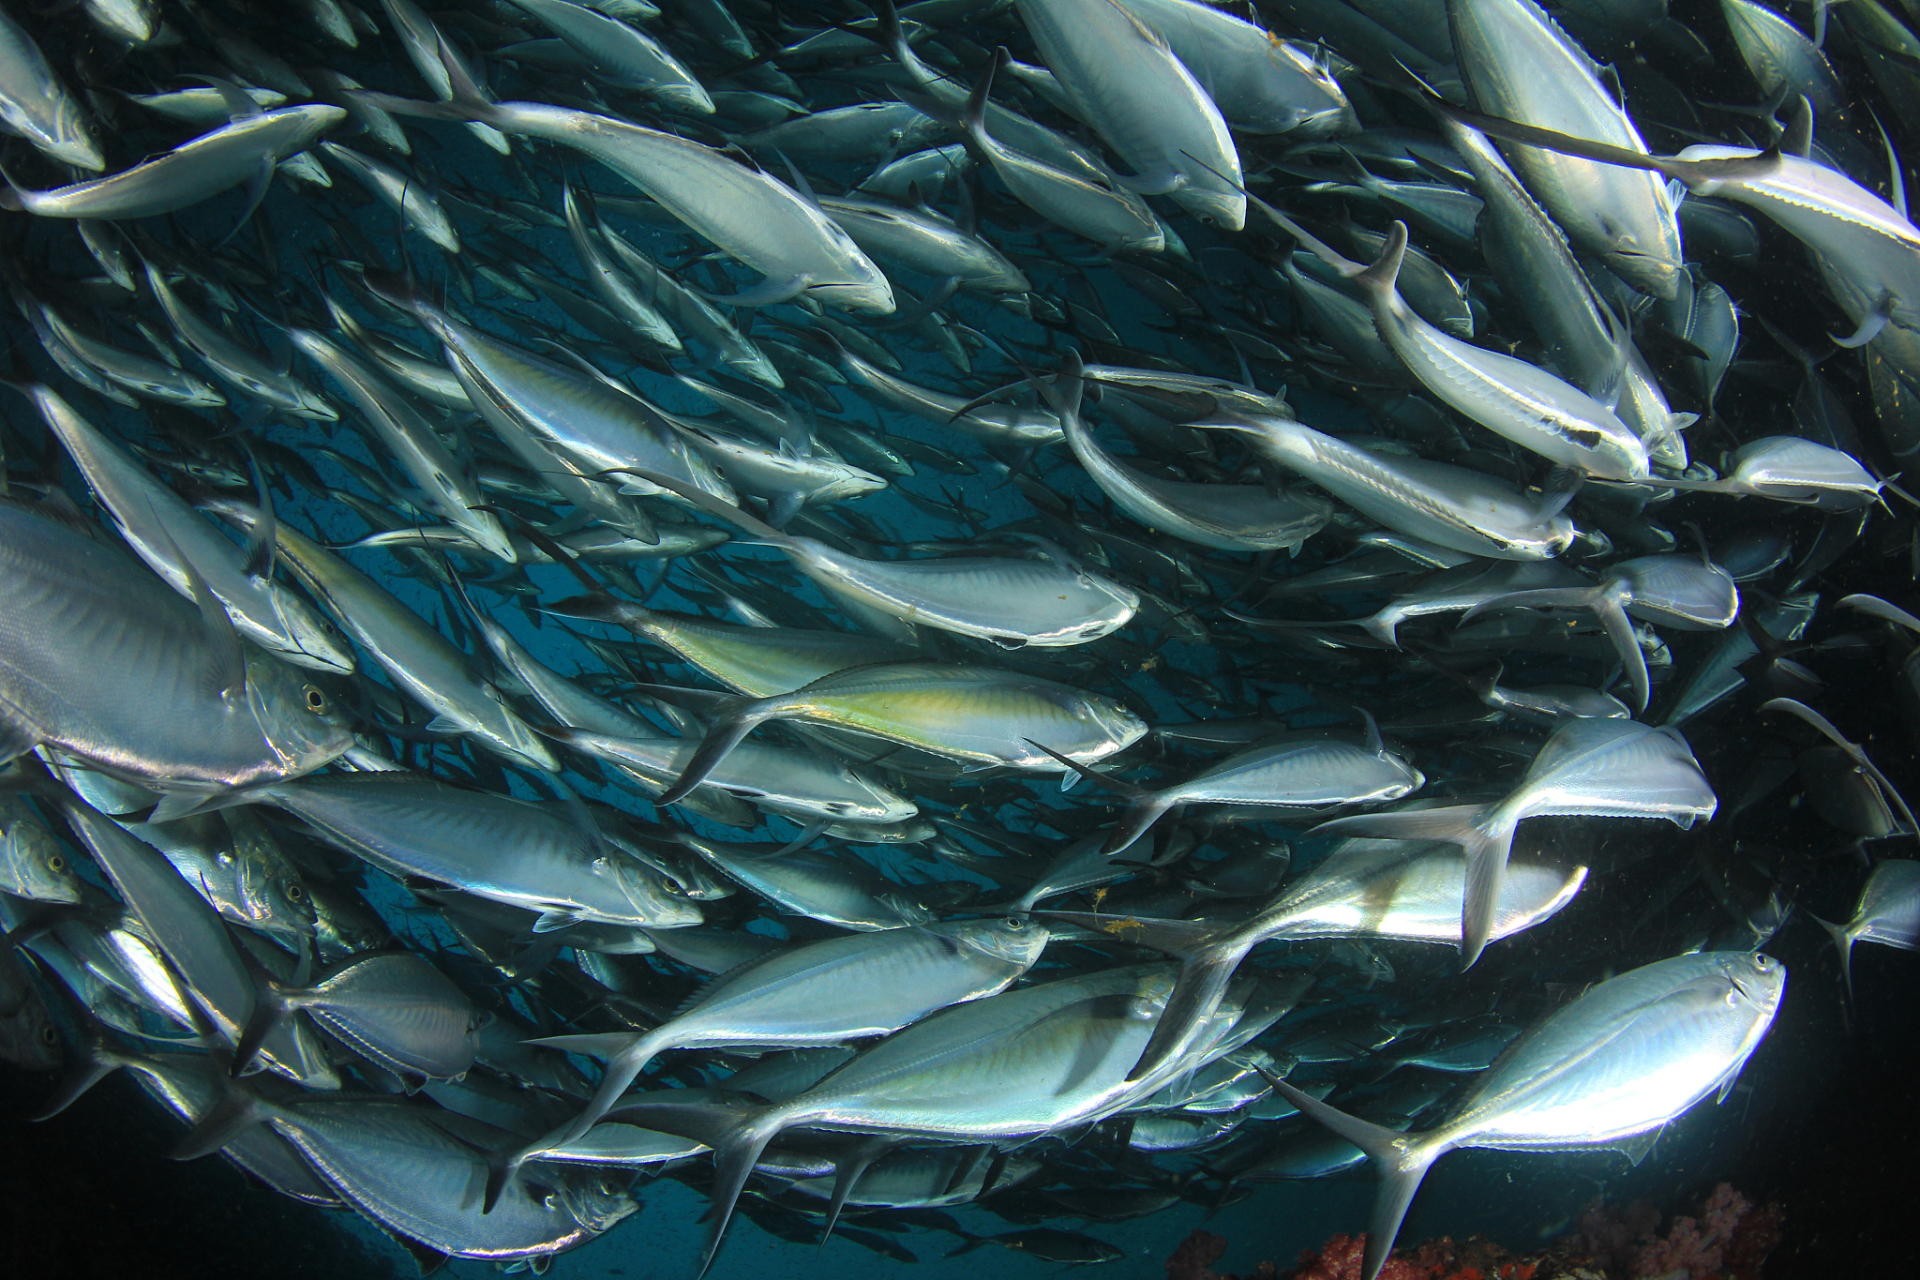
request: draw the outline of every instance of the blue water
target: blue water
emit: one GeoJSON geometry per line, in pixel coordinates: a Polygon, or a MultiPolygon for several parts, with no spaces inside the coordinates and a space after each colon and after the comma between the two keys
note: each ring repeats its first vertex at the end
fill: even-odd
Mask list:
{"type": "MultiPolygon", "coordinates": [[[[1704,1105],[1674,1124],[1637,1170],[1615,1155],[1455,1152],[1435,1167],[1407,1219],[1401,1243],[1482,1232],[1521,1252],[1554,1239],[1595,1196],[1681,1208],[1720,1180],[1803,1204],[1815,1222],[1845,1222],[1848,1196],[1864,1207],[1912,1176],[1900,1157],[1914,1136],[1914,1089],[1902,1050],[1914,1028],[1883,1007],[1910,1000],[1912,957],[1856,954],[1863,1009],[1843,1023],[1832,957],[1810,922],[1793,921],[1772,947],[1795,974],[1778,1025],[1724,1105],[1704,1105]]],[[[310,1274],[301,1243],[340,1233],[365,1251],[367,1272],[409,1274],[413,1262],[379,1230],[351,1214],[323,1214],[238,1185],[229,1170],[162,1165],[166,1123],[152,1114],[137,1136],[141,1159],[125,1162],[83,1114],[12,1136],[9,1202],[86,1222],[89,1185],[117,1179],[116,1217],[136,1218],[141,1185],[164,1180],[190,1207],[196,1195],[219,1199],[224,1215],[207,1212],[203,1235],[174,1220],[165,1229],[194,1237],[208,1274],[280,1266],[292,1275],[310,1274]]],[[[1662,826],[1607,829],[1603,838],[1621,870],[1597,878],[1565,916],[1488,963],[1503,995],[1548,982],[1577,985],[1665,954],[1694,934],[1727,926],[1710,894],[1684,882],[1698,847],[1662,826]]],[[[1217,1268],[1243,1272],[1364,1227],[1374,1185],[1364,1170],[1320,1181],[1260,1185],[1216,1211],[1191,1203],[1130,1223],[1075,1224],[1126,1252],[1108,1274],[1150,1277],[1186,1232],[1200,1225],[1232,1242],[1217,1268]]],[[[1273,365],[1241,369],[1222,347],[1150,328],[1161,320],[1108,272],[1059,264],[1089,249],[1054,232],[1005,238],[1044,294],[1100,304],[1123,340],[1208,373],[1288,387],[1302,418],[1332,431],[1363,426],[1362,410],[1273,365]]],[[[895,1238],[920,1259],[913,1271],[838,1237],[819,1249],[783,1241],[738,1218],[712,1275],[721,1280],[773,1274],[792,1280],[846,1280],[851,1275],[1021,1278],[1059,1275],[1061,1267],[993,1246],[948,1260],[953,1236],[912,1230],[895,1238]]],[[[699,1254],[705,1194],[669,1178],[641,1178],[635,1189],[645,1208],[610,1234],[556,1260],[552,1273],[568,1277],[689,1275],[699,1254]]],[[[847,420],[952,448],[982,468],[972,478],[923,473],[900,483],[931,499],[952,487],[992,530],[1034,514],[998,464],[965,438],[912,418],[876,412],[843,390],[847,420]]],[[[1784,808],[1748,822],[1744,836],[1818,863],[1805,904],[1828,919],[1845,914],[1860,876],[1839,838],[1784,808]]],[[[278,180],[261,212],[288,289],[306,295],[309,263],[328,246],[313,193],[278,180]]],[[[1864,664],[1834,674],[1833,718],[1890,731],[1870,741],[1879,761],[1903,779],[1914,771],[1890,720],[1884,689],[1864,664]]],[[[524,197],[493,155],[455,126],[409,128],[430,165],[444,175],[524,197]]],[[[585,624],[534,621],[480,587],[475,593],[536,657],[566,674],[595,662],[571,633],[614,634],[585,624]]],[[[1858,1240],[1804,1232],[1786,1259],[1893,1257],[1903,1247],[1904,1225],[1862,1212],[1858,1240]]],[[[84,278],[95,270],[66,226],[30,223],[15,256],[51,278],[84,278]]],[[[1909,565],[1874,553],[1906,550],[1897,531],[1862,547],[1832,575],[1849,590],[1911,591],[1909,565]]],[[[1451,995],[1451,959],[1404,947],[1387,950],[1401,977],[1384,995],[1414,1004],[1451,995]]],[[[908,378],[975,391],[1022,375],[985,351],[969,376],[895,338],[908,378]]],[[[889,492],[855,504],[899,543],[966,537],[889,492]]],[[[350,510],[297,490],[276,495],[281,519],[331,542],[365,532],[350,510]]],[[[438,590],[398,573],[385,552],[354,551],[347,556],[424,617],[442,619],[448,605],[438,590]]],[[[1157,721],[1185,720],[1205,708],[1138,669],[1111,679],[1157,721]]],[[[518,342],[527,336],[488,318],[487,309],[515,315],[562,342],[582,336],[553,308],[494,295],[468,314],[518,342]]],[[[353,430],[271,423],[263,429],[275,442],[304,451],[321,442],[390,472],[353,430]]],[[[1754,732],[1750,704],[1689,730],[1710,769],[1754,732]]],[[[966,322],[1003,341],[1046,342],[1043,331],[964,294],[951,307],[966,322]]],[[[1035,460],[1047,485],[1091,514],[1106,503],[1061,450],[1035,460]]],[[[1172,642],[1157,648],[1162,663],[1230,691],[1215,649],[1172,642]]],[[[978,878],[902,850],[858,851],[896,879],[978,878]]],[[[368,891],[396,928],[424,941],[431,926],[374,873],[368,891]]],[[[182,216],[180,231],[205,243],[224,232],[237,204],[229,195],[182,216]]],[[[7,400],[9,457],[32,458],[47,444],[20,400],[7,400]]],[[[1418,762],[1437,783],[1488,774],[1485,765],[1424,744],[1418,762]]],[[[83,412],[130,440],[155,440],[141,415],[82,398],[83,412]]],[[[688,237],[615,216],[620,229],[663,260],[679,256],[688,237]]],[[[659,376],[634,369],[634,385],[669,409],[704,412],[705,404],[659,376]]],[[[367,83],[415,90],[409,68],[340,59],[367,83]]],[[[351,215],[377,246],[397,249],[392,218],[370,203],[351,215]]],[[[1770,422],[1777,394],[1760,385],[1731,388],[1729,404],[1770,422]]],[[[1107,802],[1084,787],[1063,798],[1049,781],[1032,786],[1036,804],[1076,810],[1107,802]]],[[[123,1080],[104,1085],[95,1120],[146,1106],[123,1080]]],[[[573,261],[564,231],[538,228],[520,236],[559,264],[573,261]]],[[[560,207],[556,152],[535,163],[544,207],[560,207]]],[[[546,601],[576,592],[559,568],[528,569],[546,601]]],[[[609,174],[566,158],[574,177],[612,195],[631,194],[609,174]]],[[[1265,686],[1276,709],[1307,705],[1307,689],[1287,680],[1265,686]]],[[[437,251],[409,236],[408,254],[426,280],[438,277],[437,251]]],[[[1225,651],[1237,670],[1275,655],[1258,639],[1225,651]]],[[[981,1235],[1016,1227],[970,1207],[953,1215],[981,1235]]],[[[11,1075],[8,1113],[29,1109],[40,1083],[11,1075]]],[[[1372,1001],[1351,975],[1335,975],[1320,995],[1372,1001]]],[[[1177,224],[1195,254],[1228,243],[1183,220],[1177,224]]],[[[766,549],[725,548],[714,559],[779,563],[766,549]]],[[[269,326],[240,322],[248,341],[285,352],[269,326]]],[[[568,775],[581,791],[631,809],[634,799],[568,775]]],[[[649,603],[692,609],[668,578],[649,603]]],[[[325,481],[353,488],[342,468],[308,454],[325,481]]],[[[787,575],[797,599],[825,609],[815,588],[787,575]]],[[[7,332],[17,351],[32,353],[31,335],[10,319],[7,332]]],[[[492,1274],[487,1263],[454,1261],[453,1276],[492,1274]]],[[[794,828],[778,820],[751,839],[784,839],[794,828]]],[[[772,308],[758,323],[805,319],[793,308],[772,308]]],[[[1296,564],[1304,571],[1329,554],[1316,542],[1296,564]]],[[[1381,682],[1357,676],[1352,694],[1365,701],[1381,682]]],[[[1359,612],[1371,604],[1358,597],[1324,602],[1359,612]]],[[[1275,962],[1311,964],[1304,946],[1275,962]]],[[[1021,352],[1043,368],[1058,362],[1046,352],[1021,352]]],[[[66,467],[68,489],[84,503],[85,490],[66,467]]],[[[1677,641],[1682,667],[1699,650],[1677,641]]],[[[1863,425],[1871,415],[1849,383],[1863,425]]],[[[37,1230],[24,1208],[16,1231],[37,1230]]],[[[1302,843],[1297,867],[1319,852],[1302,843]]],[[[540,795],[513,775],[516,793],[540,795]]],[[[236,243],[254,253],[252,230],[236,243]]]]}

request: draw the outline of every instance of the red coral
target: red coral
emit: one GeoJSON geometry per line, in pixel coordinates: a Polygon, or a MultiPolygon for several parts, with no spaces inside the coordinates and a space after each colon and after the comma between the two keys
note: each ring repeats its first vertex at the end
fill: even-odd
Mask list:
{"type": "Polygon", "coordinates": [[[1165,1267],[1167,1280],[1219,1280],[1209,1267],[1224,1254],[1228,1243],[1225,1237],[1211,1234],[1201,1229],[1194,1229],[1166,1261],[1165,1267]]]}
{"type": "MultiPolygon", "coordinates": [[[[1458,1245],[1448,1236],[1391,1255],[1380,1272],[1380,1280],[1532,1280],[1537,1264],[1518,1260],[1496,1244],[1477,1237],[1458,1245]]],[[[1318,1251],[1303,1251],[1290,1280],[1361,1280],[1366,1236],[1335,1235],[1318,1251]]]]}

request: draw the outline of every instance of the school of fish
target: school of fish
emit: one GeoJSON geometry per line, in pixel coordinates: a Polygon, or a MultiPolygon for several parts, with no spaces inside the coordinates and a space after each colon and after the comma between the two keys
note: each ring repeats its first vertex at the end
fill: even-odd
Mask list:
{"type": "Polygon", "coordinates": [[[1832,999],[1888,999],[1852,971],[1856,944],[1920,947],[1920,872],[1896,726],[1920,736],[1920,523],[1899,474],[1920,451],[1920,232],[1908,218],[1900,146],[1920,144],[1920,5],[1910,0],[1562,0],[972,0],[781,5],[744,0],[80,0],[51,10],[0,0],[0,272],[8,349],[0,476],[0,1059],[49,1075],[48,1117],[122,1069],[184,1123],[177,1158],[219,1154],[286,1196],[363,1215],[417,1254],[534,1270],[642,1213],[636,1185],[674,1176],[711,1196],[703,1250],[669,1265],[704,1274],[739,1217],[796,1243],[836,1234],[903,1261],[938,1232],[1067,1264],[1120,1256],[1080,1227],[1253,1194],[1371,1162],[1379,1179],[1363,1274],[1378,1274],[1424,1175],[1449,1150],[1615,1150],[1638,1162],[1672,1121],[1731,1090],[1783,1006],[1776,934],[1824,927],[1839,951],[1832,999]]]}

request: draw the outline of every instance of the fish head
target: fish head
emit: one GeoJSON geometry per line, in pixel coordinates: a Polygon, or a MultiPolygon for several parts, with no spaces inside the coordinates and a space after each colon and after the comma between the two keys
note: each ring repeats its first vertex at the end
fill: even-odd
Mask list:
{"type": "Polygon", "coordinates": [[[878,823],[901,823],[916,817],[919,813],[918,805],[910,799],[849,768],[841,771],[840,776],[843,781],[863,792],[869,802],[867,808],[870,816],[860,814],[856,809],[845,814],[843,820],[878,823]]]}
{"type": "Polygon", "coordinates": [[[291,388],[296,404],[288,412],[302,418],[332,422],[339,421],[339,411],[319,393],[295,381],[291,388]]]}
{"type": "Polygon", "coordinates": [[[640,1203],[627,1193],[622,1179],[615,1174],[591,1171],[581,1173],[570,1173],[557,1178],[551,1192],[582,1227],[595,1234],[603,1233],[639,1209],[640,1203]]]}
{"type": "Polygon", "coordinates": [[[299,874],[276,848],[266,847],[270,839],[259,832],[235,832],[236,884],[245,910],[253,926],[266,930],[303,935],[314,935],[317,925],[317,914],[312,898],[299,874]]]}
{"type": "Polygon", "coordinates": [[[1726,479],[1738,490],[1790,502],[1806,502],[1829,510],[1852,509],[1872,503],[1882,485],[1853,456],[1800,437],[1770,437],[1750,442],[1734,452],[1726,479]]]}
{"type": "Polygon", "coordinates": [[[467,511],[463,529],[480,548],[504,564],[514,564],[518,562],[519,554],[510,534],[501,520],[490,512],[482,511],[467,511]]]}
{"type": "Polygon", "coordinates": [[[1737,585],[1724,570],[1689,554],[1669,553],[1642,557],[1614,566],[1609,575],[1625,583],[1631,591],[1626,608],[1636,617],[1688,629],[1724,629],[1736,618],[1739,604],[1737,585]]]}
{"type": "MultiPolygon", "coordinates": [[[[10,1011],[0,1014],[0,1060],[31,1071],[49,1071],[59,1068],[63,1059],[59,1031],[44,1003],[29,984],[21,988],[30,993],[10,1011]]],[[[22,967],[18,977],[22,984],[32,983],[22,967]]],[[[3,962],[18,967],[19,961],[9,954],[3,962]]]]}
{"type": "Polygon", "coordinates": [[[105,167],[105,157],[95,137],[92,126],[78,102],[67,93],[55,94],[55,121],[50,136],[37,142],[39,149],[50,157],[95,173],[101,172],[105,167]]]}
{"type": "Polygon", "coordinates": [[[76,904],[81,901],[81,883],[63,846],[49,830],[38,822],[23,819],[4,826],[4,849],[0,851],[0,874],[5,876],[5,892],[35,901],[51,903],[76,904]]]}
{"type": "Polygon", "coordinates": [[[282,657],[298,666],[348,675],[355,670],[356,663],[350,644],[339,628],[304,600],[288,591],[276,589],[271,591],[271,601],[281,634],[291,641],[291,647],[275,650],[282,657]]]}
{"type": "Polygon", "coordinates": [[[1173,193],[1173,198],[1182,208],[1207,225],[1230,231],[1243,231],[1246,224],[1247,198],[1238,187],[1216,187],[1190,182],[1173,193]]]}
{"type": "Polygon", "coordinates": [[[608,865],[621,891],[639,919],[651,928],[693,927],[703,923],[704,917],[699,906],[679,884],[631,858],[619,857],[612,860],[608,865]]]}
{"type": "MultiPolygon", "coordinates": [[[[803,292],[828,306],[861,314],[884,316],[893,314],[896,309],[896,300],[888,280],[856,249],[852,250],[866,270],[848,272],[869,276],[864,280],[856,282],[809,285],[803,292]]],[[[849,239],[848,248],[853,248],[849,239]]]]}
{"type": "Polygon", "coordinates": [[[1003,918],[958,922],[930,927],[930,932],[937,932],[964,946],[1025,971],[1038,960],[1049,940],[1050,932],[1046,924],[1020,916],[1008,916],[1003,918]]]}
{"type": "Polygon", "coordinates": [[[1131,746],[1145,736],[1149,727],[1142,717],[1124,705],[1112,699],[1095,695],[1087,695],[1081,701],[1077,712],[1078,718],[1094,727],[1107,738],[1110,745],[1101,750],[1096,758],[1103,758],[1131,746]]]}
{"type": "Polygon", "coordinates": [[[1728,952],[1724,957],[1723,968],[1731,987],[1727,997],[1729,1005],[1736,1005],[1744,1001],[1752,1005],[1764,1020],[1769,1020],[1782,999],[1787,976],[1786,965],[1772,957],[1759,953],[1728,952]]]}
{"type": "Polygon", "coordinates": [[[1395,753],[1387,752],[1381,758],[1388,767],[1389,775],[1377,794],[1376,799],[1387,801],[1400,799],[1423,787],[1426,780],[1425,775],[1409,761],[1395,753]]]}
{"type": "Polygon", "coordinates": [[[279,761],[281,778],[293,778],[317,770],[346,752],[355,743],[344,712],[321,685],[304,677],[297,669],[265,653],[254,650],[246,656],[247,699],[259,730],[279,761]]]}
{"type": "Polygon", "coordinates": [[[1635,249],[1618,246],[1602,256],[1604,263],[1623,280],[1640,292],[1665,301],[1673,301],[1678,297],[1679,280],[1684,270],[1678,260],[1663,254],[1645,252],[1635,249]]]}
{"type": "Polygon", "coordinates": [[[821,503],[849,500],[887,488],[889,483],[884,479],[855,466],[834,467],[834,473],[823,484],[808,495],[808,502],[821,503]]]}

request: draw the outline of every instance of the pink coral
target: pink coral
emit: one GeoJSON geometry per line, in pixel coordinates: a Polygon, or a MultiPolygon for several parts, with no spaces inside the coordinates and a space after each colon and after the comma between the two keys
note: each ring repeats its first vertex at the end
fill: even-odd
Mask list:
{"type": "Polygon", "coordinates": [[[1717,1186],[1702,1206],[1699,1218],[1680,1216],[1674,1220],[1664,1238],[1645,1240],[1632,1258],[1628,1273],[1635,1280],[1684,1276],[1688,1280],[1729,1280],[1756,1277],[1767,1253],[1779,1242],[1782,1212],[1776,1204],[1756,1214],[1752,1203],[1724,1182],[1717,1186]]]}

